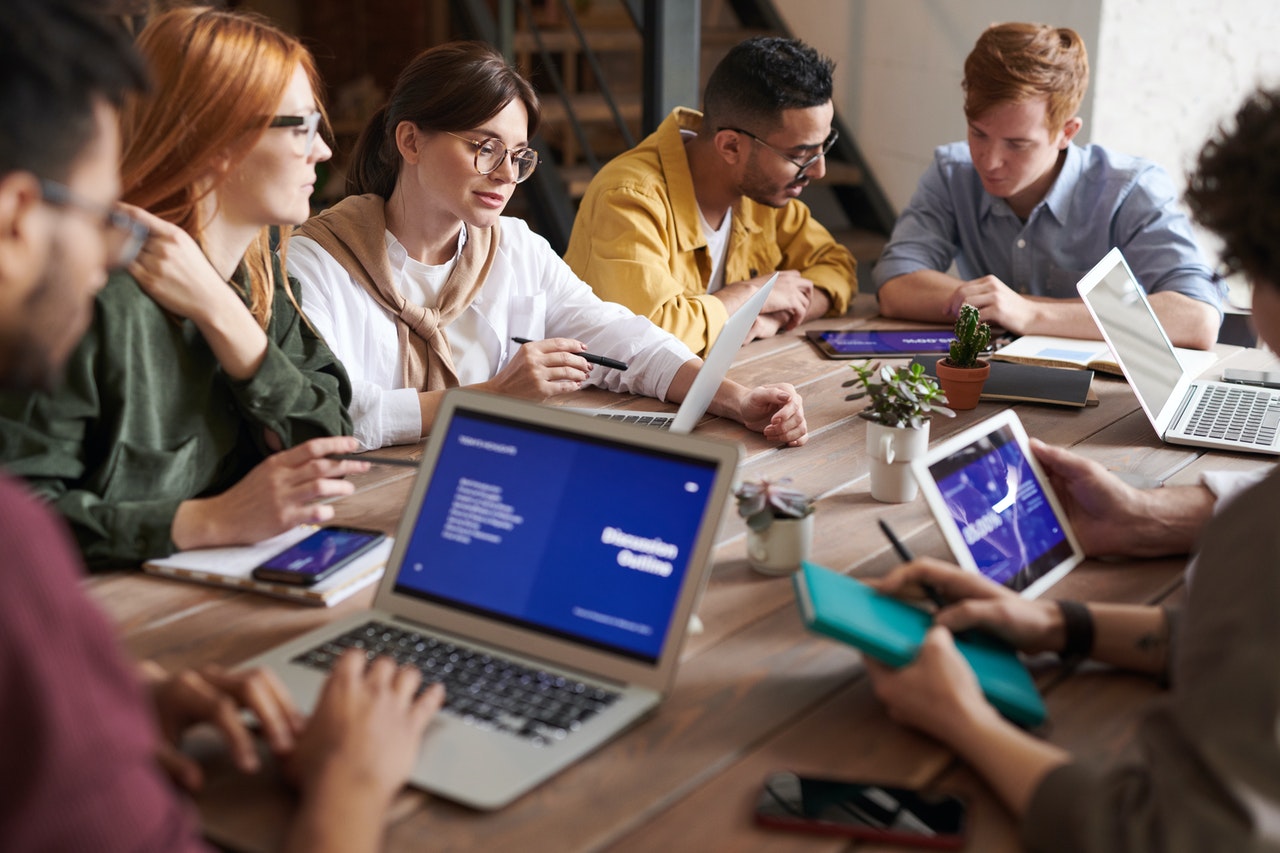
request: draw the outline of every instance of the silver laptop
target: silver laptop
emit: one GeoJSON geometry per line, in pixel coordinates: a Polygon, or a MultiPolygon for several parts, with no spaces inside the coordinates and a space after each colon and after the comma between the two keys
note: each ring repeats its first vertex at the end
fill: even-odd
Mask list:
{"type": "Polygon", "coordinates": [[[1280,455],[1280,392],[1200,379],[1196,377],[1217,359],[1212,353],[1204,353],[1203,360],[1191,365],[1180,360],[1140,286],[1118,249],[1112,249],[1076,286],[1157,434],[1168,443],[1280,455]]]}
{"type": "Polygon", "coordinates": [[[454,390],[444,398],[371,611],[361,611],[318,629],[243,664],[269,667],[279,674],[305,711],[313,707],[329,667],[347,647],[390,656],[446,684],[446,706],[429,728],[410,781],[421,788],[482,810],[500,807],[604,743],[658,705],[672,685],[691,614],[709,575],[709,555],[740,455],[736,444],[640,429],[497,396],[454,390]]]}
{"type": "Polygon", "coordinates": [[[599,418],[654,427],[681,434],[690,433],[708,409],[740,348],[773,287],[777,277],[776,272],[767,282],[729,317],[708,353],[684,400],[675,413],[627,410],[572,408],[566,409],[599,418]]]}

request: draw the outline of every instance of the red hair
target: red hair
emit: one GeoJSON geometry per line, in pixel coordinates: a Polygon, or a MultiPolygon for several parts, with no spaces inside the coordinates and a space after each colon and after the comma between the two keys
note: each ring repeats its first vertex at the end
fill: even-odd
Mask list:
{"type": "MultiPolygon", "coordinates": [[[[312,56],[299,41],[253,15],[201,7],[175,8],[152,19],[136,41],[150,68],[154,86],[149,93],[128,103],[123,116],[122,198],[186,230],[202,246],[205,227],[199,203],[219,186],[233,167],[260,141],[298,66],[302,66],[316,92],[320,89],[312,56]]],[[[268,325],[275,285],[268,227],[264,227],[243,258],[248,270],[251,312],[264,328],[268,325]]],[[[282,257],[287,238],[281,237],[282,257]]]]}
{"type": "Polygon", "coordinates": [[[965,116],[970,121],[979,119],[991,108],[1002,104],[1024,102],[1043,96],[1047,98],[1046,122],[1051,132],[1061,129],[1065,122],[1076,115],[1087,87],[1089,73],[1087,53],[1083,40],[1073,29],[1026,23],[1007,23],[990,26],[979,38],[964,64],[965,116]]]}

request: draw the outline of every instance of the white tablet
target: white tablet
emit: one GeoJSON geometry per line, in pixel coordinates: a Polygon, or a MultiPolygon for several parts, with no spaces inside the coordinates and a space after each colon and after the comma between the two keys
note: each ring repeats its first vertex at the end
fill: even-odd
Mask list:
{"type": "Polygon", "coordinates": [[[914,461],[911,468],[958,565],[973,570],[1027,597],[1036,597],[1085,558],[1047,478],[1030,451],[1023,426],[1013,410],[1007,410],[931,447],[925,456],[914,461]]]}

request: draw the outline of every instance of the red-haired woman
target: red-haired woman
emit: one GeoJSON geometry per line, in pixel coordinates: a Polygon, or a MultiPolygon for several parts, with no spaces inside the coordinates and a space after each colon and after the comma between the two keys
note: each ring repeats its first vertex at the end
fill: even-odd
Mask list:
{"type": "Polygon", "coordinates": [[[94,324],[70,361],[64,385],[55,392],[0,402],[0,456],[12,471],[26,477],[66,516],[91,567],[132,564],[179,549],[256,542],[300,523],[325,521],[334,511],[316,500],[352,491],[340,477],[367,465],[326,459],[329,454],[356,450],[346,406],[350,391],[344,369],[301,315],[293,288],[269,250],[268,225],[294,225],[307,219],[316,165],[332,153],[316,130],[321,121],[313,62],[300,42],[254,19],[209,9],[186,8],[158,16],[137,42],[152,69],[153,91],[125,108],[122,194],[152,231],[135,262],[112,277],[97,299],[94,324]]]}

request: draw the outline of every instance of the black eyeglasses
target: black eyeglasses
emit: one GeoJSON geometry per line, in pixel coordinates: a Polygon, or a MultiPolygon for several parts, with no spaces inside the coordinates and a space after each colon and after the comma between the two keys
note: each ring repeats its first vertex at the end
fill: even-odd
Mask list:
{"type": "Polygon", "coordinates": [[[276,116],[272,118],[268,126],[273,128],[284,127],[298,128],[295,132],[300,138],[305,136],[304,155],[309,157],[312,153],[319,125],[322,115],[318,110],[304,116],[288,115],[276,116]]]}
{"type": "Polygon", "coordinates": [[[123,267],[132,262],[150,235],[148,227],[136,218],[121,210],[83,198],[62,184],[48,179],[41,179],[40,184],[43,200],[53,206],[73,209],[88,214],[99,222],[107,236],[108,244],[108,265],[113,269],[123,267]]]}
{"type": "Polygon", "coordinates": [[[838,139],[838,131],[833,128],[822,144],[818,152],[811,157],[803,161],[797,161],[787,154],[769,144],[759,137],[748,131],[739,128],[725,126],[720,130],[728,130],[748,136],[752,140],[798,168],[796,179],[803,177],[805,172],[827,154],[834,145],[838,139]]]}
{"type": "Polygon", "coordinates": [[[535,169],[539,161],[538,153],[530,148],[508,149],[502,141],[496,138],[488,138],[477,141],[446,131],[450,135],[476,147],[474,162],[475,170],[482,175],[489,175],[501,166],[505,158],[509,157],[516,171],[515,183],[520,183],[529,178],[535,169]]]}

